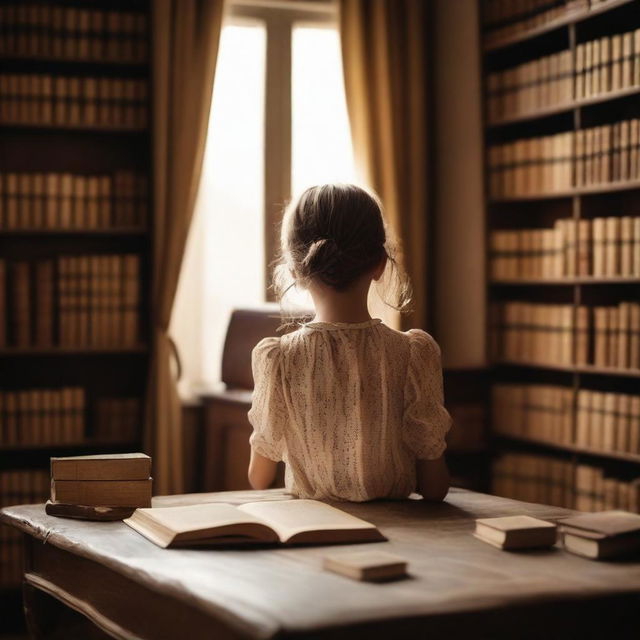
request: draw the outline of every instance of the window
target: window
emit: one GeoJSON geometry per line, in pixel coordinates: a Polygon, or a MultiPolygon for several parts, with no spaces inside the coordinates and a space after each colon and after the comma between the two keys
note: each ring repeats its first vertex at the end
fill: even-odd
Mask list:
{"type": "MultiPolygon", "coordinates": [[[[171,332],[177,342],[183,365],[182,396],[190,396],[219,382],[221,354],[231,309],[261,305],[271,298],[268,286],[271,274],[269,267],[276,255],[280,217],[284,203],[310,185],[331,181],[354,182],[355,172],[345,99],[337,15],[329,2],[303,3],[307,10],[292,2],[235,2],[221,37],[201,183],[175,304],[171,332]]],[[[310,306],[304,293],[292,289],[286,300],[288,306],[310,306]]]]}

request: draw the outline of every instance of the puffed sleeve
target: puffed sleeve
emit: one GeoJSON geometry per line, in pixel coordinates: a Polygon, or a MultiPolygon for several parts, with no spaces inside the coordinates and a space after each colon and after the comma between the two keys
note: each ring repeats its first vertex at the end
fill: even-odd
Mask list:
{"type": "Polygon", "coordinates": [[[451,418],[444,405],[441,359],[440,349],[434,339],[423,330],[413,329],[408,332],[410,340],[410,352],[405,389],[404,414],[404,442],[415,455],[417,459],[436,459],[442,455],[446,447],[445,436],[451,425],[451,418]]]}
{"type": "Polygon", "coordinates": [[[250,444],[253,450],[270,460],[277,461],[282,459],[284,441],[283,430],[286,414],[282,389],[282,383],[280,349],[280,339],[276,337],[262,339],[252,351],[252,367],[254,382],[254,389],[251,409],[248,413],[248,418],[254,430],[250,438],[250,444]]]}

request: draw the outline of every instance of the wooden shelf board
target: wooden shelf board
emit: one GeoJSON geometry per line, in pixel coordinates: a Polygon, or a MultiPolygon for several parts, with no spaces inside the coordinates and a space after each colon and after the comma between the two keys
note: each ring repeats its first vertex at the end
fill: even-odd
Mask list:
{"type": "Polygon", "coordinates": [[[140,441],[128,441],[97,439],[88,439],[82,442],[57,443],[27,444],[15,444],[8,445],[4,444],[0,444],[0,451],[6,451],[37,452],[53,450],[67,450],[84,449],[107,448],[111,449],[134,448],[139,447],[140,441]]]}
{"type": "Polygon", "coordinates": [[[145,135],[149,133],[149,128],[131,127],[108,125],[76,125],[58,124],[36,123],[10,123],[2,122],[0,125],[0,131],[20,132],[21,131],[59,131],[85,133],[111,134],[115,133],[133,135],[145,135]]]}
{"type": "Polygon", "coordinates": [[[496,128],[534,120],[541,119],[562,113],[589,106],[608,102],[630,96],[634,96],[640,94],[640,86],[636,86],[628,88],[605,93],[555,106],[541,109],[527,113],[500,119],[487,124],[487,128],[496,128]]]}
{"type": "Polygon", "coordinates": [[[539,286],[537,285],[550,286],[600,285],[615,284],[623,284],[640,285],[640,277],[595,277],[583,276],[585,277],[547,278],[531,278],[515,279],[493,280],[489,281],[491,286],[539,286]]]}
{"type": "Polygon", "coordinates": [[[0,357],[17,356],[55,356],[78,355],[119,355],[142,354],[147,353],[148,349],[147,345],[139,345],[130,347],[102,347],[98,346],[92,347],[66,347],[62,346],[56,347],[6,347],[0,348],[0,357]]]}
{"type": "Polygon", "coordinates": [[[102,68],[115,67],[119,69],[133,69],[141,71],[148,70],[149,60],[115,60],[86,57],[71,57],[47,55],[29,55],[10,53],[4,53],[2,56],[2,61],[12,61],[32,63],[58,63],[66,65],[90,65],[102,68]]]}
{"type": "Polygon", "coordinates": [[[632,181],[624,181],[614,182],[585,187],[577,187],[571,190],[546,193],[494,198],[489,199],[490,204],[531,201],[559,199],[563,199],[578,196],[605,194],[611,192],[627,191],[640,189],[640,180],[634,180],[632,181]]]}
{"type": "Polygon", "coordinates": [[[0,229],[0,236],[22,236],[37,237],[41,236],[46,237],[61,235],[78,235],[111,236],[144,235],[148,233],[147,229],[139,227],[116,227],[112,228],[80,228],[38,229],[0,229]]]}
{"type": "Polygon", "coordinates": [[[612,10],[635,1],[636,0],[608,0],[608,1],[589,9],[575,10],[561,17],[532,29],[515,34],[494,42],[485,42],[482,49],[486,52],[491,52],[529,40],[566,26],[586,20],[598,15],[612,10]]]}
{"type": "Polygon", "coordinates": [[[554,370],[569,373],[600,375],[622,377],[640,378],[640,369],[628,369],[608,367],[601,367],[593,365],[560,365],[549,363],[528,362],[503,360],[493,363],[493,367],[516,367],[532,369],[554,370]]]}
{"type": "Polygon", "coordinates": [[[552,449],[602,458],[607,458],[640,464],[640,454],[634,454],[625,452],[609,451],[584,447],[567,443],[560,443],[513,434],[494,433],[493,435],[500,439],[508,440],[531,444],[552,449]]]}

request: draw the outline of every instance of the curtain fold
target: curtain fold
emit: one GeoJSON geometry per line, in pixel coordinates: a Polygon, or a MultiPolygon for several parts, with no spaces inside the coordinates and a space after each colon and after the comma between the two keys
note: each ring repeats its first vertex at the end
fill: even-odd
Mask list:
{"type": "Polygon", "coordinates": [[[387,222],[400,242],[402,261],[414,287],[414,313],[396,320],[395,325],[405,328],[409,326],[426,327],[428,318],[428,279],[426,251],[428,244],[428,176],[426,79],[427,3],[422,0],[339,0],[341,37],[346,95],[356,162],[363,180],[379,193],[385,206],[387,222]]]}
{"type": "Polygon", "coordinates": [[[153,146],[153,227],[152,284],[152,349],[145,433],[145,448],[153,456],[154,494],[178,493],[182,491],[184,479],[182,449],[181,406],[176,387],[175,351],[168,330],[181,264],[198,188],[206,139],[216,61],[223,18],[223,0],[155,0],[152,4],[153,43],[152,84],[153,146]]]}

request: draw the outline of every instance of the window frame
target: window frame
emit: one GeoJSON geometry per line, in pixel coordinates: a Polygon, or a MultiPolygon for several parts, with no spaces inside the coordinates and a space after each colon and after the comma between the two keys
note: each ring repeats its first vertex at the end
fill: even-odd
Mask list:
{"type": "Polygon", "coordinates": [[[266,36],[264,163],[264,250],[265,260],[264,271],[265,277],[264,288],[266,301],[273,302],[276,298],[271,287],[273,264],[273,257],[277,255],[279,247],[279,228],[282,209],[291,197],[292,117],[292,36],[294,26],[302,24],[335,28],[338,24],[338,8],[335,0],[232,0],[229,9],[229,24],[241,24],[248,20],[264,23],[266,36]]]}

